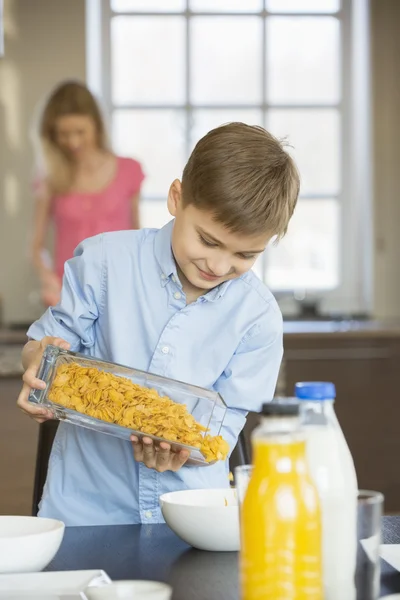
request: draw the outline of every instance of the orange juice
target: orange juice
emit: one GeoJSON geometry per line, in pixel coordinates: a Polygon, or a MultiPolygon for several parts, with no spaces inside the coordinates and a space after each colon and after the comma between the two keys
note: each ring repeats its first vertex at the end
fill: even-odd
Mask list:
{"type": "Polygon", "coordinates": [[[256,431],[253,438],[253,446],[255,459],[254,470],[241,509],[241,526],[242,546],[240,558],[241,600],[322,600],[322,540],[320,507],[316,489],[310,478],[307,467],[305,442],[298,430],[298,405],[289,405],[287,415],[283,404],[271,403],[262,409],[269,417],[256,431]],[[274,405],[282,407],[274,409],[274,405]]]}

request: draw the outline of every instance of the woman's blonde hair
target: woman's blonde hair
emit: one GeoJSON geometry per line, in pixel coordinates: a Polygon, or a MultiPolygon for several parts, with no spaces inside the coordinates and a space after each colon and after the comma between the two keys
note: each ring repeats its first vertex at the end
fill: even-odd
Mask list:
{"type": "Polygon", "coordinates": [[[39,118],[36,137],[36,145],[39,152],[41,167],[46,183],[53,194],[59,194],[67,191],[71,185],[72,179],[72,164],[61,150],[56,141],[56,122],[58,118],[69,115],[84,115],[92,118],[96,128],[98,148],[108,150],[107,136],[104,123],[99,106],[93,95],[85,85],[78,81],[67,81],[58,85],[50,94],[39,118]]]}

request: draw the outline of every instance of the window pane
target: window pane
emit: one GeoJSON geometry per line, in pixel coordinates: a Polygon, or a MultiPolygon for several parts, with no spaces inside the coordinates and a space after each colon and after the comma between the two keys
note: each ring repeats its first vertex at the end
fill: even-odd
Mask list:
{"type": "Polygon", "coordinates": [[[262,112],[255,109],[236,109],[199,109],[193,111],[193,115],[191,133],[191,148],[197,143],[197,141],[212,129],[229,122],[240,121],[252,125],[262,125],[262,112]]]}
{"type": "Polygon", "coordinates": [[[190,0],[190,10],[200,12],[257,12],[263,10],[263,0],[190,0]]]}
{"type": "Polygon", "coordinates": [[[327,194],[336,195],[340,189],[340,119],[338,111],[334,109],[300,109],[296,110],[272,109],[267,114],[268,129],[277,137],[284,138],[290,145],[288,149],[296,160],[301,175],[301,191],[302,195],[313,194],[327,194]]]}
{"type": "Polygon", "coordinates": [[[271,17],[266,19],[267,53],[267,67],[266,92],[269,102],[276,103],[294,104],[299,103],[336,103],[340,98],[340,38],[339,21],[332,17],[271,17]]]}
{"type": "Polygon", "coordinates": [[[217,17],[194,17],[191,21],[191,97],[192,103],[209,104],[244,104],[261,102],[261,55],[262,19],[257,17],[217,17]]]}
{"type": "Polygon", "coordinates": [[[112,56],[112,99],[115,104],[133,103],[138,104],[182,104],[185,100],[185,19],[181,17],[149,17],[143,16],[129,17],[123,16],[112,19],[112,38],[111,42],[112,56]]]}
{"type": "Polygon", "coordinates": [[[161,228],[173,218],[168,211],[166,198],[165,200],[147,200],[143,199],[140,204],[140,223],[142,228],[161,228]]]}
{"type": "Polygon", "coordinates": [[[184,127],[185,119],[184,111],[168,109],[166,110],[116,110],[113,115],[113,139],[115,151],[120,154],[134,157],[142,163],[146,176],[143,189],[143,196],[151,197],[166,198],[168,193],[169,187],[173,180],[181,177],[185,161],[184,127]]]}
{"type": "Polygon", "coordinates": [[[186,7],[186,0],[111,0],[111,7],[114,12],[150,12],[154,11],[167,12],[173,12],[184,11],[186,7]]]}
{"type": "Polygon", "coordinates": [[[338,204],[336,200],[304,200],[299,201],[294,215],[290,223],[287,235],[277,246],[270,245],[267,251],[267,264],[265,274],[266,282],[273,290],[307,290],[334,289],[339,284],[339,243],[340,213],[338,204]]]}
{"type": "Polygon", "coordinates": [[[266,0],[266,9],[272,12],[291,12],[295,13],[318,12],[324,13],[335,12],[340,9],[340,0],[266,0]]]}

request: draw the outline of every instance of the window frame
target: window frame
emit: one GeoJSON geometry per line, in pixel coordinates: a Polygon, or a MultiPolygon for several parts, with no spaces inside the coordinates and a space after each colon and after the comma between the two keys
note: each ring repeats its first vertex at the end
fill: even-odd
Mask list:
{"type": "MultiPolygon", "coordinates": [[[[324,109],[335,108],[339,110],[341,124],[340,147],[341,184],[338,194],[301,194],[301,199],[313,199],[336,198],[340,208],[339,277],[339,284],[334,290],[304,291],[307,302],[316,301],[322,313],[358,314],[371,312],[373,299],[372,282],[373,260],[372,200],[371,133],[369,22],[369,0],[342,0],[338,13],[310,12],[304,13],[282,12],[270,12],[264,9],[262,13],[248,12],[191,12],[186,1],[186,12],[117,12],[117,16],[148,16],[161,15],[167,17],[182,15],[186,17],[186,35],[188,40],[191,16],[261,16],[264,21],[268,15],[289,17],[332,16],[341,20],[341,98],[337,104],[272,104],[266,100],[266,32],[263,26],[262,49],[262,102],[258,104],[198,104],[192,105],[189,100],[189,43],[186,44],[186,102],[182,104],[165,104],[153,105],[133,104],[113,105],[111,94],[111,21],[113,14],[110,0],[86,0],[87,72],[88,85],[101,100],[107,125],[111,132],[113,109],[184,109],[186,113],[186,153],[190,150],[190,129],[191,111],[197,109],[256,109],[262,112],[265,127],[268,109],[324,109]]],[[[285,297],[285,305],[288,313],[298,310],[298,302],[302,295],[300,290],[292,291],[273,290],[278,297],[285,297]]],[[[145,196],[147,201],[163,199],[145,196]]],[[[264,258],[263,271],[268,258],[267,253],[264,258]]]]}

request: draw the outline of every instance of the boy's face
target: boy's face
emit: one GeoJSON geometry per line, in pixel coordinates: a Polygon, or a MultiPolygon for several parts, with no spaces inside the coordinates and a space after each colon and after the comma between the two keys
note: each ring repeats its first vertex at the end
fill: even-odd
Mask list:
{"type": "Polygon", "coordinates": [[[264,250],[272,236],[266,234],[250,236],[231,232],[221,223],[215,221],[211,212],[197,209],[193,205],[183,206],[180,181],[176,180],[171,186],[168,199],[168,207],[175,220],[172,236],[172,248],[184,289],[188,282],[193,289],[204,291],[210,290],[224,282],[236,278],[250,270],[258,257],[264,250]]]}

